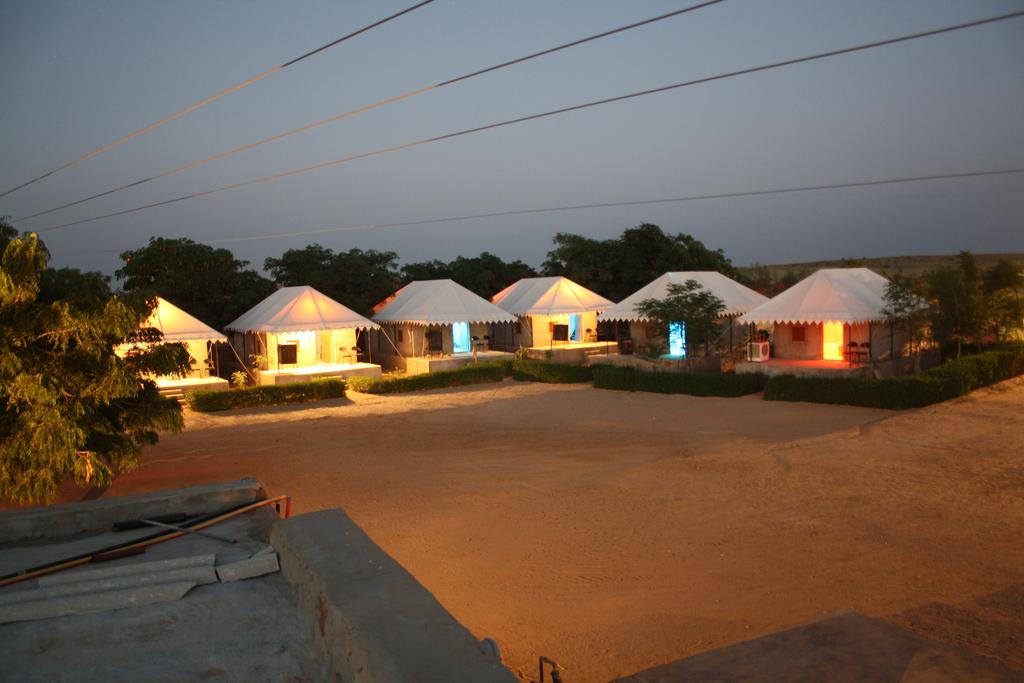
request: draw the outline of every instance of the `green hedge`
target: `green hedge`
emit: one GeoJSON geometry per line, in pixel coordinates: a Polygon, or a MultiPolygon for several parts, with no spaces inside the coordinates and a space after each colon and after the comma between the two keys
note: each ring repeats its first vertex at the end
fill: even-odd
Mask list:
{"type": "Polygon", "coordinates": [[[800,377],[785,375],[772,378],[765,391],[766,400],[801,401],[893,409],[917,408],[958,397],[980,388],[1024,373],[1024,345],[1009,345],[1004,347],[950,361],[918,375],[879,379],[800,377]]]}
{"type": "Polygon", "coordinates": [[[270,385],[213,391],[200,390],[188,393],[185,397],[190,408],[202,412],[212,412],[247,407],[262,406],[313,401],[344,397],[347,383],[338,379],[319,379],[314,381],[276,385],[270,385]]]}
{"type": "Polygon", "coordinates": [[[418,375],[380,378],[356,377],[349,378],[348,385],[351,390],[364,393],[377,394],[399,393],[502,381],[508,374],[508,362],[486,362],[466,366],[458,369],[418,375]]]}
{"type": "Polygon", "coordinates": [[[654,371],[646,372],[627,367],[594,367],[594,386],[598,388],[631,391],[640,391],[671,394],[685,394],[699,396],[738,397],[763,391],[767,381],[766,376],[759,373],[745,374],[722,373],[718,374],[701,374],[697,373],[654,371]]]}
{"type": "Polygon", "coordinates": [[[593,368],[588,366],[554,363],[532,360],[516,360],[511,363],[511,376],[518,380],[548,383],[579,383],[590,382],[593,378],[593,368]]]}
{"type": "Polygon", "coordinates": [[[905,409],[919,407],[949,399],[957,395],[948,384],[926,374],[921,375],[880,379],[804,377],[784,375],[771,378],[765,391],[765,399],[779,401],[800,401],[893,409],[905,409]]]}

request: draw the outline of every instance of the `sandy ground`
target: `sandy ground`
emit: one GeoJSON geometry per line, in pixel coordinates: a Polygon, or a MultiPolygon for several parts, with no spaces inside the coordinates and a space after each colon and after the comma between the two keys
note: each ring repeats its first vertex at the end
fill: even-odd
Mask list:
{"type": "Polygon", "coordinates": [[[568,682],[600,681],[771,632],[845,607],[990,656],[1019,671],[1024,661],[1024,380],[1014,380],[940,406],[906,413],[832,406],[630,393],[516,382],[391,397],[352,394],[350,399],[306,406],[188,415],[188,430],[146,450],[142,468],[118,479],[108,495],[254,475],[274,493],[291,493],[297,513],[340,505],[477,635],[497,638],[507,662],[524,680],[536,676],[537,655],[544,654],[566,666],[568,682]]]}

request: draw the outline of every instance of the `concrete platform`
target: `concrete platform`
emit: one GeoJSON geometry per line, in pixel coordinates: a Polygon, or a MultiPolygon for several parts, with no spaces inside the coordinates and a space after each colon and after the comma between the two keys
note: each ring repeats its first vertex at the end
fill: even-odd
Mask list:
{"type": "MultiPolygon", "coordinates": [[[[82,566],[0,588],[0,620],[8,622],[0,626],[0,680],[37,683],[103,681],[116,683],[197,681],[367,683],[422,681],[515,683],[516,677],[421,585],[340,510],[328,510],[283,520],[269,507],[261,507],[218,524],[208,531],[230,540],[188,535],[147,547],[144,554],[82,566]]],[[[241,481],[0,514],[0,529],[6,529],[7,541],[0,544],[0,576],[20,573],[40,565],[87,554],[154,534],[153,527],[112,532],[113,522],[181,511],[191,515],[221,511],[263,496],[263,489],[254,479],[241,481]]]]}
{"type": "MultiPolygon", "coordinates": [[[[0,514],[0,550],[5,544],[39,538],[65,538],[88,532],[109,530],[116,521],[180,512],[190,515],[215,512],[263,498],[264,492],[261,484],[252,478],[231,482],[197,486],[138,495],[108,498],[58,505],[32,507],[0,514]]],[[[4,553],[0,551],[0,567],[4,564],[4,553]]]]}
{"type": "Polygon", "coordinates": [[[174,378],[160,377],[155,380],[158,388],[162,391],[171,391],[175,390],[186,393],[200,389],[203,390],[225,390],[230,388],[228,380],[217,377],[208,377],[196,377],[174,378]]]}
{"type": "Polygon", "coordinates": [[[271,540],[280,557],[282,573],[296,588],[314,626],[310,629],[322,657],[331,663],[332,670],[346,683],[366,683],[416,681],[434,681],[450,683],[516,683],[517,678],[489,655],[479,641],[397,562],[372,541],[343,511],[335,509],[312,513],[279,522],[273,529],[271,540]]]}
{"type": "Polygon", "coordinates": [[[925,638],[914,633],[854,612],[845,612],[808,624],[718,650],[697,655],[619,679],[617,683],[668,683],[700,681],[704,683],[767,683],[827,681],[831,683],[1008,683],[1024,681],[1024,674],[1007,669],[998,663],[964,649],[925,638]]]}
{"type": "MultiPolygon", "coordinates": [[[[98,681],[114,683],[204,681],[332,681],[325,663],[316,657],[305,612],[299,608],[294,588],[278,573],[242,581],[195,586],[181,598],[160,603],[0,625],[0,680],[23,683],[98,681]]],[[[144,555],[68,570],[67,577],[85,571],[213,553],[219,562],[239,561],[266,546],[269,528],[277,516],[267,507],[215,526],[215,532],[238,540],[235,545],[193,535],[150,547],[144,555]]],[[[5,547],[0,555],[3,572],[152,533],[152,529],[86,535],[72,542],[41,542],[5,547]]],[[[0,595],[30,590],[36,582],[32,581],[0,589],[0,595]]]]}
{"type": "Polygon", "coordinates": [[[488,351],[478,352],[475,359],[472,353],[462,353],[439,357],[405,357],[406,374],[413,375],[452,370],[469,365],[475,362],[481,362],[499,360],[512,360],[515,356],[511,353],[490,350],[488,351]]]}
{"type": "Polygon", "coordinates": [[[351,364],[327,364],[278,370],[270,370],[260,371],[258,376],[260,385],[297,383],[319,378],[344,378],[358,376],[377,378],[381,377],[381,365],[369,363],[353,363],[351,364]]]}
{"type": "Polygon", "coordinates": [[[851,366],[845,361],[803,360],[770,359],[764,362],[738,361],[735,370],[737,374],[748,373],[761,373],[769,376],[790,375],[805,377],[870,377],[872,368],[868,365],[855,365],[851,366]]]}
{"type": "Polygon", "coordinates": [[[539,360],[550,360],[551,362],[573,364],[584,364],[591,356],[619,354],[618,342],[581,342],[577,343],[561,344],[549,347],[529,347],[527,351],[529,358],[539,360]]]}

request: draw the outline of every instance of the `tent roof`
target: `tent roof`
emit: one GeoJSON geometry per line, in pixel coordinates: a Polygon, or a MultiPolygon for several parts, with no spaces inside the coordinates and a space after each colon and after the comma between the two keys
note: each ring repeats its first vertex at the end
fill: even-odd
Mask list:
{"type": "Polygon", "coordinates": [[[665,299],[668,295],[668,286],[674,284],[684,284],[690,280],[695,280],[725,303],[724,315],[740,315],[767,301],[766,297],[720,273],[715,271],[684,271],[665,273],[622,301],[599,314],[599,320],[608,320],[641,321],[646,319],[635,310],[637,304],[646,299],[665,299]]]}
{"type": "Polygon", "coordinates": [[[242,332],[279,332],[342,329],[363,329],[378,328],[376,324],[309,286],[292,286],[279,289],[228,325],[225,329],[242,332]]]}
{"type": "Polygon", "coordinates": [[[821,269],[775,297],[755,308],[738,319],[742,323],[806,323],[835,322],[854,323],[883,320],[885,304],[884,295],[888,280],[866,268],[851,268],[847,269],[821,269]]]}
{"type": "Polygon", "coordinates": [[[163,336],[163,341],[182,341],[191,340],[214,341],[227,341],[225,336],[188,313],[161,297],[157,297],[157,305],[149,317],[140,327],[159,329],[163,336]]]}
{"type": "Polygon", "coordinates": [[[507,312],[520,316],[541,315],[552,315],[602,310],[614,305],[609,300],[564,277],[556,276],[552,277],[523,278],[493,296],[492,301],[507,312]]]}
{"type": "Polygon", "coordinates": [[[450,279],[414,281],[400,289],[375,312],[374,319],[379,322],[422,324],[449,324],[459,322],[515,322],[515,317],[450,279]]]}

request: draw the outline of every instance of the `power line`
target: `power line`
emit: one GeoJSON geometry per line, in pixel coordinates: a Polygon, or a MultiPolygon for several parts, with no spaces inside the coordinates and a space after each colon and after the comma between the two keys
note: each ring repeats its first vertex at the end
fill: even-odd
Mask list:
{"type": "Polygon", "coordinates": [[[157,180],[253,149],[260,146],[393,103],[464,81],[511,66],[600,39],[724,2],[724,0],[710,0],[704,2],[566,43],[430,85],[377,101],[346,112],[315,121],[308,124],[231,149],[203,159],[178,166],[148,177],[42,211],[15,219],[15,222],[35,218],[157,180]]]}
{"type": "MultiPolygon", "coordinates": [[[[608,202],[567,205],[552,207],[509,210],[399,222],[370,224],[296,231],[269,234],[231,237],[205,241],[206,244],[221,244],[250,241],[259,241],[344,232],[434,224],[479,219],[600,208],[605,208],[738,198],[891,185],[942,180],[1007,175],[1024,173],[1024,167],[1006,169],[903,177],[756,190],[608,202]]],[[[106,253],[119,253],[122,249],[108,249],[82,252],[95,254],[106,253]]]]}
{"type": "Polygon", "coordinates": [[[70,167],[104,153],[131,139],[136,138],[218,100],[225,96],[243,89],[312,56],[433,2],[435,0],[423,0],[416,4],[361,28],[304,54],[262,72],[246,80],[139,129],[125,135],[80,157],[65,163],[39,176],[1,193],[0,197],[13,193],[70,167]]]}
{"type": "Polygon", "coordinates": [[[336,166],[344,163],[507,126],[672,90],[785,67],[928,37],[1024,16],[1024,10],[1011,13],[859,45],[743,69],[575,105],[536,114],[519,117],[499,122],[382,148],[338,159],[305,166],[274,174],[122,210],[41,229],[37,232],[46,232],[137,212],[200,197],[271,181],[299,174],[336,166]]]}

